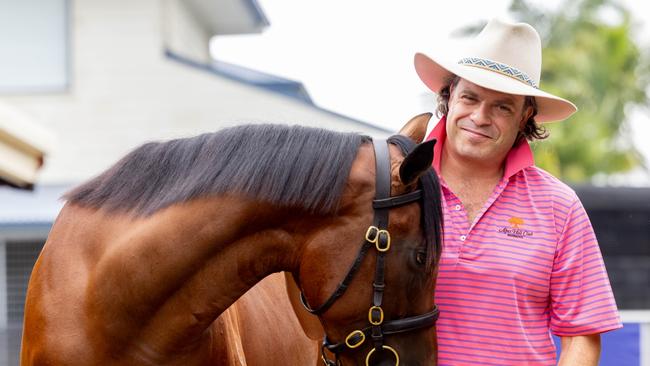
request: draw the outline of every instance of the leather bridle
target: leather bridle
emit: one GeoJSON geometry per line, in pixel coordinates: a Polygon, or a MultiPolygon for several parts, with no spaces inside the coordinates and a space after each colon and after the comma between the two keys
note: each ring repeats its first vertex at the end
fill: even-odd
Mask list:
{"type": "Polygon", "coordinates": [[[303,305],[310,313],[317,315],[325,312],[344,294],[370,248],[374,246],[377,250],[372,304],[368,312],[369,327],[358,330],[354,330],[347,335],[344,341],[332,344],[325,334],[321,349],[322,360],[326,366],[333,366],[342,365],[339,357],[340,353],[358,348],[368,339],[372,340],[373,345],[366,357],[366,366],[370,365],[373,354],[388,351],[393,354],[396,366],[399,365],[399,354],[395,349],[384,343],[384,336],[408,332],[430,327],[434,325],[439,315],[437,306],[430,312],[421,315],[395,320],[385,321],[382,306],[384,287],[385,256],[391,245],[391,240],[388,225],[389,209],[422,200],[422,189],[403,195],[390,197],[390,159],[388,145],[384,139],[373,142],[376,165],[376,196],[373,202],[374,216],[373,223],[368,229],[365,236],[365,240],[356,258],[345,277],[334,292],[323,304],[316,308],[312,308],[307,302],[303,293],[299,294],[303,305]],[[328,359],[325,350],[332,352],[335,356],[335,360],[328,359]]]}

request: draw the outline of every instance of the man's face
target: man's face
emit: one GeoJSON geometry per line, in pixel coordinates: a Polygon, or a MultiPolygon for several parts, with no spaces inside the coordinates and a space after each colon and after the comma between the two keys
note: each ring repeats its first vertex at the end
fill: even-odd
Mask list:
{"type": "Polygon", "coordinates": [[[529,111],[524,111],[525,96],[507,94],[482,87],[460,78],[455,87],[451,90],[446,124],[447,140],[445,144],[448,153],[453,154],[457,159],[471,161],[475,163],[501,164],[517,138],[518,133],[526,123],[529,111]]]}

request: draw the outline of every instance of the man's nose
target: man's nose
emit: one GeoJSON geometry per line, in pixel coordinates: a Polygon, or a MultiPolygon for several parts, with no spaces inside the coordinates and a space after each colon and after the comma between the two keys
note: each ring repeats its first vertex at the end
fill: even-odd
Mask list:
{"type": "Polygon", "coordinates": [[[475,125],[479,126],[491,124],[491,118],[489,109],[487,103],[481,101],[474,110],[470,116],[475,125]]]}

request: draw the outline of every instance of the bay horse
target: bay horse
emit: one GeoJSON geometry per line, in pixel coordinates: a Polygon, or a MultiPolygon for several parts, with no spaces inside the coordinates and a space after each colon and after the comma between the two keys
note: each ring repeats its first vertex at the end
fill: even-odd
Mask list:
{"type": "MultiPolygon", "coordinates": [[[[54,223],[44,247],[34,267],[27,291],[21,355],[21,365],[230,365],[232,352],[215,320],[245,292],[272,272],[287,271],[296,281],[304,307],[319,317],[325,336],[320,352],[325,365],[433,365],[436,356],[435,321],[438,312],[433,302],[436,264],[440,254],[441,227],[440,190],[432,169],[433,141],[422,142],[430,114],[414,117],[388,143],[357,134],[294,126],[270,125],[240,126],[190,138],[145,144],[127,155],[108,170],[64,195],[66,203],[54,223]]],[[[221,320],[222,330],[229,326],[221,320]]]]}

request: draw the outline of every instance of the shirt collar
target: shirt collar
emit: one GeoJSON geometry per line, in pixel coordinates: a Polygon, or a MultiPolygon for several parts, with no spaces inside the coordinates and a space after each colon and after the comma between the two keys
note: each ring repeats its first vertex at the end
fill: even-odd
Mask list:
{"type": "MultiPolygon", "coordinates": [[[[521,139],[509,152],[506,158],[504,173],[504,178],[509,178],[520,171],[530,166],[534,166],[534,160],[532,151],[528,142],[526,139],[521,139]]],[[[426,140],[436,139],[437,141],[434,147],[434,157],[433,166],[436,171],[440,173],[441,158],[444,144],[446,141],[446,116],[443,116],[428,136],[426,140]]]]}

